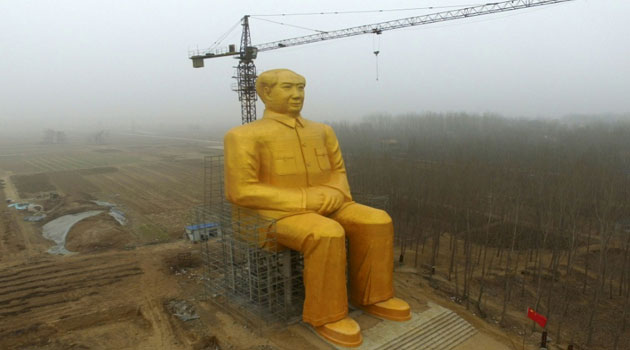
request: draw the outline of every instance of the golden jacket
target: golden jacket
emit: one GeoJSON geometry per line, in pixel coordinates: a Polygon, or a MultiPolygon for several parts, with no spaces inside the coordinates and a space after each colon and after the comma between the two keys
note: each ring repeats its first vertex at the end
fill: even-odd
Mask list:
{"type": "Polygon", "coordinates": [[[254,209],[264,216],[277,219],[292,214],[306,211],[306,188],[313,186],[327,186],[339,190],[344,195],[346,203],[352,201],[344,164],[338,141],[331,127],[321,123],[310,121],[299,116],[295,118],[266,110],[262,119],[231,129],[224,137],[225,176],[226,196],[231,202],[240,206],[254,209]]]}

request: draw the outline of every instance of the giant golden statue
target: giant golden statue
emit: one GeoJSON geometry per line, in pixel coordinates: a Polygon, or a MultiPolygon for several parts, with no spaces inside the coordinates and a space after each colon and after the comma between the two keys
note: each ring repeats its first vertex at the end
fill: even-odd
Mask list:
{"type": "Polygon", "coordinates": [[[409,304],[393,296],[393,228],[391,218],[386,212],[356,203],[352,200],[343,159],[335,133],[330,126],[305,119],[300,114],[304,100],[305,78],[289,70],[277,69],[264,72],[257,79],[256,90],[266,107],[262,119],[232,129],[226,134],[224,142],[225,162],[225,181],[227,198],[236,205],[253,209],[265,216],[276,219],[276,238],[280,244],[304,254],[304,268],[305,300],[303,310],[303,321],[313,326],[320,335],[335,343],[346,346],[359,346],[362,341],[359,325],[348,316],[348,300],[346,286],[346,252],[345,237],[349,239],[350,302],[369,313],[389,320],[404,321],[411,318],[409,304]]]}

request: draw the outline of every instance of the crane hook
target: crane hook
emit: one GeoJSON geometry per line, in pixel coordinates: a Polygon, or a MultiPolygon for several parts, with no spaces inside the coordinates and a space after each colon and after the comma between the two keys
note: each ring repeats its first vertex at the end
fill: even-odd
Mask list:
{"type": "Polygon", "coordinates": [[[381,32],[377,31],[376,33],[375,31],[376,36],[373,41],[373,54],[375,55],[376,63],[376,81],[379,81],[379,77],[378,60],[378,56],[380,52],[380,36],[381,32]]]}

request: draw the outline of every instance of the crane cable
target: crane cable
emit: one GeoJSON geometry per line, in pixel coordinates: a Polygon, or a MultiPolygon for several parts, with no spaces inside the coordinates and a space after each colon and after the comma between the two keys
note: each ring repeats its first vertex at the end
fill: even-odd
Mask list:
{"type": "Polygon", "coordinates": [[[379,79],[379,73],[378,60],[378,56],[380,52],[380,37],[381,33],[377,32],[373,38],[373,52],[375,56],[376,64],[376,80],[378,83],[379,79]]]}
{"type": "MultiPolygon", "coordinates": [[[[260,20],[280,25],[292,27],[319,33],[326,33],[326,31],[291,24],[287,23],[270,20],[262,17],[275,17],[298,16],[325,15],[354,14],[380,13],[425,10],[468,7],[480,5],[478,4],[461,4],[459,5],[431,6],[424,7],[406,8],[371,10],[332,11],[314,12],[290,13],[268,14],[264,14],[250,15],[250,17],[260,20]]],[[[373,41],[373,53],[375,56],[376,80],[378,82],[379,78],[378,56],[380,52],[380,32],[376,32],[373,41]]]]}
{"type": "MultiPolygon", "coordinates": [[[[328,33],[325,31],[271,20],[260,17],[275,17],[298,16],[325,15],[354,14],[380,13],[425,10],[468,7],[477,6],[481,4],[461,4],[459,5],[431,6],[423,7],[405,8],[370,10],[329,11],[315,12],[289,13],[267,14],[262,14],[250,15],[250,17],[260,20],[280,25],[292,27],[319,33],[328,33]]],[[[378,56],[380,52],[380,32],[377,32],[373,38],[373,53],[375,56],[376,80],[378,83],[379,79],[378,56]]],[[[235,28],[233,27],[230,32],[235,28]]]]}
{"type": "MultiPolygon", "coordinates": [[[[250,15],[248,17],[272,23],[320,33],[327,33],[327,31],[300,26],[282,22],[278,22],[260,17],[273,17],[318,15],[358,14],[373,13],[395,12],[421,10],[433,9],[456,8],[475,6],[479,4],[462,4],[460,5],[432,6],[424,7],[406,8],[371,10],[360,10],[338,11],[311,12],[297,13],[264,14],[250,15]]],[[[229,31],[230,33],[236,25],[229,31]]]]}
{"type": "Polygon", "coordinates": [[[387,9],[373,10],[360,10],[338,11],[313,12],[293,13],[264,14],[251,15],[253,16],[260,17],[296,16],[323,15],[353,14],[370,13],[398,12],[405,11],[423,10],[438,9],[479,6],[481,4],[463,4],[459,5],[431,6],[426,7],[406,8],[387,9]]]}
{"type": "Polygon", "coordinates": [[[219,45],[227,38],[229,34],[231,34],[238,25],[241,24],[241,19],[239,19],[233,26],[216,40],[207,50],[211,50],[215,48],[219,45]]]}
{"type": "Polygon", "coordinates": [[[291,24],[280,22],[275,21],[263,18],[259,18],[256,16],[250,16],[250,18],[254,18],[255,19],[273,23],[281,25],[293,27],[310,31],[321,33],[328,33],[325,31],[319,30],[291,24]]]}

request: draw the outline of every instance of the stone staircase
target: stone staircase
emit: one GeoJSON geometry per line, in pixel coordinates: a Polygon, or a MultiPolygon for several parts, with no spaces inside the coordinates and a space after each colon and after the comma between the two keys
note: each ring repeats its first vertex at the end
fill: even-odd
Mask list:
{"type": "MultiPolygon", "coordinates": [[[[473,326],[453,312],[432,302],[427,302],[428,308],[420,312],[412,312],[412,320],[404,322],[381,321],[374,325],[368,326],[361,325],[362,317],[372,317],[364,315],[358,310],[351,313],[352,317],[358,320],[363,329],[363,344],[357,349],[366,350],[451,350],[475,335],[477,331],[473,326]]],[[[332,345],[337,349],[349,349],[332,345]]]]}
{"type": "Polygon", "coordinates": [[[451,350],[478,332],[475,328],[455,313],[444,309],[443,312],[422,323],[416,327],[406,332],[374,349],[377,350],[414,350],[418,349],[427,350],[451,350]]]}

